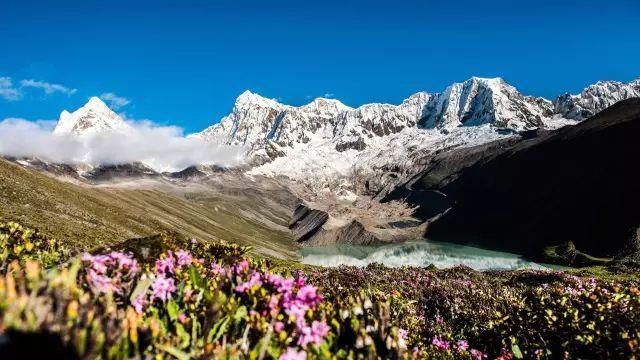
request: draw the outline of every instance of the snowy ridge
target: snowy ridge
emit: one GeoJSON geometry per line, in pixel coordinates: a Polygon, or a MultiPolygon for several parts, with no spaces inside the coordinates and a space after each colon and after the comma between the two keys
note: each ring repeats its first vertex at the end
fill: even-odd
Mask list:
{"type": "Polygon", "coordinates": [[[282,104],[249,92],[243,93],[238,99],[231,113],[219,123],[196,135],[206,140],[245,145],[249,148],[248,156],[256,166],[249,173],[273,176],[282,175],[305,183],[316,189],[347,189],[359,192],[375,193],[410,175],[418,169],[420,160],[430,153],[454,147],[477,145],[515,134],[519,131],[541,128],[553,129],[573,124],[623,99],[640,96],[640,79],[627,84],[615,82],[600,82],[586,89],[579,95],[564,95],[552,102],[544,98],[526,96],[500,78],[491,79],[474,77],[466,81],[452,84],[441,93],[418,92],[397,105],[375,103],[363,105],[354,109],[332,99],[317,99],[307,105],[296,107],[282,104]]]}
{"type": "Polygon", "coordinates": [[[123,133],[127,133],[131,131],[130,126],[119,116],[108,107],[102,100],[97,97],[91,97],[85,105],[72,113],[65,110],[60,114],[59,120],[54,130],[54,134],[59,135],[63,135],[92,136],[99,133],[107,131],[113,131],[123,133]]]}
{"type": "Polygon", "coordinates": [[[593,85],[587,87],[579,95],[565,94],[557,98],[554,102],[554,111],[566,118],[570,119],[581,120],[594,115],[619,101],[631,98],[640,97],[640,78],[628,83],[623,83],[615,81],[600,81],[593,85]]]}

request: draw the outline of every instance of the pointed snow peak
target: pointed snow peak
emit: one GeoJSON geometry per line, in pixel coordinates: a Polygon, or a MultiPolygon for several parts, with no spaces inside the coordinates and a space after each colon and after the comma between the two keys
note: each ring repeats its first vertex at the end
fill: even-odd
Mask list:
{"type": "Polygon", "coordinates": [[[93,96],[88,101],[84,106],[86,108],[98,110],[102,111],[107,110],[111,110],[99,97],[93,96]]]}
{"type": "Polygon", "coordinates": [[[129,130],[130,126],[125,123],[123,119],[114,112],[99,98],[94,96],[89,99],[87,103],[72,113],[66,110],[62,111],[57,125],[54,130],[54,134],[69,134],[85,136],[86,135],[93,135],[107,131],[116,131],[125,132],[129,130]]]}
{"type": "Polygon", "coordinates": [[[300,107],[301,110],[306,111],[310,111],[318,113],[334,113],[336,114],[345,111],[353,110],[352,108],[344,104],[338,100],[328,98],[318,97],[309,103],[300,107]]]}
{"type": "Polygon", "coordinates": [[[246,90],[241,94],[237,97],[235,104],[238,107],[243,107],[252,105],[256,105],[268,107],[279,107],[282,105],[273,99],[269,99],[260,95],[256,93],[251,92],[250,90],[246,90]]]}

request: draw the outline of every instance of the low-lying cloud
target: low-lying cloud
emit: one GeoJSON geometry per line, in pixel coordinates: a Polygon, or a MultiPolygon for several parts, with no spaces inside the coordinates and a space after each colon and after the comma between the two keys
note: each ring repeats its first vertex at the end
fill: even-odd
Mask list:
{"type": "Polygon", "coordinates": [[[15,118],[0,120],[0,155],[19,158],[32,157],[56,163],[83,163],[95,166],[141,162],[158,171],[178,171],[193,165],[206,164],[231,167],[243,164],[245,148],[220,144],[215,142],[208,142],[196,137],[185,137],[180,128],[169,126],[157,126],[148,121],[136,122],[128,122],[132,129],[125,134],[109,132],[90,137],[80,137],[73,135],[53,135],[52,130],[55,126],[56,121],[31,121],[15,118]]]}

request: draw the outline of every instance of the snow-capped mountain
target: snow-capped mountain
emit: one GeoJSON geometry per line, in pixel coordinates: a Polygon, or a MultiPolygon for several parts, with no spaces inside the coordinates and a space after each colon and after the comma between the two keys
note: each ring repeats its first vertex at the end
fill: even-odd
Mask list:
{"type": "Polygon", "coordinates": [[[623,83],[615,81],[601,81],[584,89],[579,95],[563,94],[554,101],[554,111],[564,117],[569,119],[582,120],[589,117],[622,100],[630,98],[640,97],[640,78],[628,83],[623,83]]]}
{"type": "MultiPolygon", "coordinates": [[[[390,187],[420,170],[426,156],[451,148],[477,145],[508,136],[517,136],[519,131],[541,128],[551,129],[577,122],[598,112],[620,100],[640,96],[640,79],[627,83],[609,81],[593,84],[577,95],[564,94],[552,102],[543,98],[526,96],[500,78],[473,78],[460,83],[454,83],[440,93],[420,92],[412,95],[398,105],[375,103],[352,108],[334,99],[318,98],[303,106],[292,106],[246,91],[237,98],[231,112],[218,123],[192,136],[219,144],[240,145],[247,150],[246,158],[253,167],[249,173],[272,176],[282,175],[300,181],[316,190],[328,188],[360,192],[374,193],[390,187]]],[[[100,99],[92,97],[87,104],[72,113],[63,111],[54,133],[87,136],[107,131],[115,131],[125,134],[133,130],[122,118],[108,108],[100,99]]]]}
{"type": "Polygon", "coordinates": [[[106,131],[112,131],[125,133],[130,130],[130,126],[118,115],[109,108],[102,100],[97,97],[91,97],[85,105],[72,113],[65,110],[60,114],[59,120],[54,130],[54,134],[59,135],[66,135],[91,136],[106,131]]]}
{"type": "Polygon", "coordinates": [[[541,127],[552,114],[552,103],[544,99],[524,96],[500,78],[488,79],[474,77],[464,82],[451,85],[444,92],[433,94],[422,92],[412,95],[399,105],[381,104],[367,104],[353,109],[336,100],[319,98],[306,105],[298,107],[284,105],[248,91],[239,96],[231,113],[216,124],[196,135],[205,139],[248,146],[256,154],[263,154],[270,146],[291,147],[300,143],[305,144],[315,138],[330,141],[337,151],[351,149],[363,150],[377,138],[397,133],[406,128],[416,128],[436,129],[448,132],[457,127],[488,124],[509,129],[520,130],[541,127]]]}
{"type": "Polygon", "coordinates": [[[334,99],[316,99],[309,104],[299,107],[284,105],[248,91],[238,98],[231,113],[218,123],[195,135],[206,140],[246,146],[249,150],[248,157],[253,160],[254,168],[249,173],[267,175],[283,175],[317,188],[345,188],[374,193],[415,172],[427,154],[454,147],[477,145],[507,136],[514,136],[518,131],[540,128],[553,128],[575,123],[623,99],[640,96],[638,89],[640,80],[629,83],[601,82],[586,89],[579,95],[564,95],[552,102],[543,98],[526,96],[500,78],[489,79],[474,77],[466,81],[453,84],[440,93],[418,92],[397,105],[373,103],[351,108],[334,99]]]}

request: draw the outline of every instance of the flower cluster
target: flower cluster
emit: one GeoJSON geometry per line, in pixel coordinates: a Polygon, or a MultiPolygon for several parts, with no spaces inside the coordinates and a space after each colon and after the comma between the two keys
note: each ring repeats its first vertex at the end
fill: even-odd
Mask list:
{"type": "Polygon", "coordinates": [[[123,292],[134,279],[140,270],[137,262],[132,255],[114,251],[103,255],[92,255],[88,253],[83,254],[82,259],[85,266],[86,276],[87,281],[93,291],[97,293],[113,293],[123,295],[123,292]]]}

